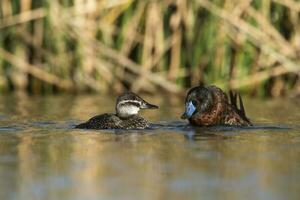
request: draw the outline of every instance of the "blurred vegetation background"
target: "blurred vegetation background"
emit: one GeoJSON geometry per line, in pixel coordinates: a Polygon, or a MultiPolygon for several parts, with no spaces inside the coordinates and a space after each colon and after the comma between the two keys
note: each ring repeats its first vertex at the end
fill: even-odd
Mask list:
{"type": "Polygon", "coordinates": [[[21,91],[38,94],[65,92],[120,92],[127,89],[137,92],[145,92],[154,93],[159,90],[177,93],[199,84],[215,84],[224,89],[236,89],[252,95],[277,97],[288,94],[300,94],[300,2],[296,0],[0,0],[0,92],[21,91]]]}

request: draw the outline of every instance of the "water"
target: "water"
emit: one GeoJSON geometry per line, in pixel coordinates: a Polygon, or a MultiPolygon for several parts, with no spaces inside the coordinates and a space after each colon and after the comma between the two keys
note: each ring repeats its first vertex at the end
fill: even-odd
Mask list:
{"type": "Polygon", "coordinates": [[[107,200],[116,199],[224,199],[299,199],[300,191],[300,115],[299,100],[263,100],[247,99],[245,103],[249,115],[256,125],[250,128],[225,127],[197,128],[190,126],[178,118],[183,110],[183,101],[177,98],[162,97],[158,98],[146,97],[145,99],[160,106],[159,110],[142,111],[142,115],[154,122],[150,129],[142,131],[74,130],[74,125],[97,114],[114,110],[114,99],[95,96],[59,96],[53,97],[1,96],[0,101],[0,199],[103,199],[107,200]]]}

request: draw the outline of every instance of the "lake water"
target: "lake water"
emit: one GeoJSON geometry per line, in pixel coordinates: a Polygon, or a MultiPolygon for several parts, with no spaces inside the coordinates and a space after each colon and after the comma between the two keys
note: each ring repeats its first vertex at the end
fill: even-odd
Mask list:
{"type": "Polygon", "coordinates": [[[183,101],[178,98],[161,96],[157,98],[143,96],[148,101],[160,106],[160,110],[147,110],[140,112],[143,116],[153,122],[151,130],[131,131],[75,130],[74,125],[100,113],[114,111],[115,98],[95,96],[50,96],[46,97],[6,96],[1,95],[0,100],[0,199],[26,199],[30,200],[41,199],[101,199],[105,200],[116,199],[134,200],[139,199],[155,200],[160,199],[260,199],[300,199],[300,100],[294,99],[263,100],[245,99],[246,111],[256,126],[249,128],[231,128],[227,127],[199,128],[192,127],[179,118],[183,108],[183,101]]]}

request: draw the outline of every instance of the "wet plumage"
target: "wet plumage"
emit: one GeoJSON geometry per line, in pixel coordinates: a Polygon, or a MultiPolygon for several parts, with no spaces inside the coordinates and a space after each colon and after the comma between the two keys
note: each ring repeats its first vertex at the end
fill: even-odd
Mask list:
{"type": "Polygon", "coordinates": [[[185,112],[182,116],[183,119],[188,119],[191,124],[200,126],[221,125],[251,126],[252,124],[246,115],[243,104],[241,96],[230,92],[230,103],[227,96],[219,87],[213,86],[198,86],[190,89],[187,95],[185,103],[186,107],[185,112]],[[237,101],[237,97],[239,99],[240,107],[238,109],[237,101]]]}
{"type": "Polygon", "coordinates": [[[89,129],[143,129],[149,126],[149,122],[142,117],[138,115],[139,109],[154,109],[158,108],[158,107],[147,102],[137,95],[131,92],[127,92],[118,97],[115,108],[116,110],[116,114],[107,114],[107,113],[95,116],[84,123],[78,125],[74,128],[89,129]]]}

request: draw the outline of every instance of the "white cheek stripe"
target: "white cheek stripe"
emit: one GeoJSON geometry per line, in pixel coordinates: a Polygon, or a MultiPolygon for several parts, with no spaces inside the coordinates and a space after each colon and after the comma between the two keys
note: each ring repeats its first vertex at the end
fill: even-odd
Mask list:
{"type": "Polygon", "coordinates": [[[139,104],[141,106],[142,103],[140,101],[134,100],[124,100],[120,102],[119,101],[118,105],[124,104],[130,102],[139,104]]]}

